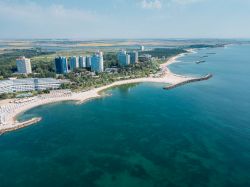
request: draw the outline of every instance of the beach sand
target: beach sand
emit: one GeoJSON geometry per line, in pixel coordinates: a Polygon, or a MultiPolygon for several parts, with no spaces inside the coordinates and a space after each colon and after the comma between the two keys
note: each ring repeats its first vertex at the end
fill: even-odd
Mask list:
{"type": "Polygon", "coordinates": [[[118,81],[111,84],[83,92],[75,92],[69,93],[69,91],[60,90],[58,91],[53,91],[49,94],[45,94],[33,97],[28,100],[21,103],[14,103],[14,99],[10,100],[4,100],[0,102],[0,134],[9,131],[24,127],[36,123],[42,119],[34,118],[30,120],[22,122],[17,121],[16,117],[26,111],[38,106],[47,104],[52,103],[66,101],[75,101],[79,103],[83,103],[91,99],[101,97],[100,92],[107,89],[111,87],[127,84],[136,83],[150,82],[155,83],[165,83],[173,85],[181,83],[189,80],[196,79],[192,77],[183,76],[172,73],[169,69],[168,66],[173,63],[179,58],[185,54],[181,54],[168,59],[165,63],[160,65],[162,72],[162,77],[154,77],[140,78],[125,80],[118,81]]]}

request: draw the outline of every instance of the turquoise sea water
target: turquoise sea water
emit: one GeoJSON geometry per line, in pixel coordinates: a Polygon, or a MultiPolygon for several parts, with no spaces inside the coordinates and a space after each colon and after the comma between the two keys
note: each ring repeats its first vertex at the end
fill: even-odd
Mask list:
{"type": "Polygon", "coordinates": [[[34,116],[40,116],[44,119],[36,125],[0,136],[0,187],[58,187],[64,186],[81,187],[179,187],[214,187],[218,186],[233,187],[246,187],[250,185],[250,46],[230,46],[226,48],[208,49],[199,50],[196,54],[187,55],[181,58],[179,63],[173,64],[170,68],[177,73],[199,75],[213,72],[214,77],[207,81],[189,84],[167,91],[162,89],[163,84],[138,84],[119,87],[108,91],[112,96],[90,101],[82,105],[76,105],[72,102],[53,104],[39,107],[25,113],[21,118],[28,118],[34,116]],[[205,55],[206,62],[197,65],[195,62],[205,55]],[[206,54],[213,52],[217,54],[206,54]]]}

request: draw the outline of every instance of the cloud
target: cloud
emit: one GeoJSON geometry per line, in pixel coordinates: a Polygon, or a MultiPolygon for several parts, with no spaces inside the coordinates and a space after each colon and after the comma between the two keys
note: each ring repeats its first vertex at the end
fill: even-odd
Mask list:
{"type": "Polygon", "coordinates": [[[182,5],[190,4],[200,2],[205,0],[170,0],[174,3],[176,3],[182,5]]]}
{"type": "Polygon", "coordinates": [[[164,4],[170,5],[171,4],[184,5],[196,3],[201,2],[206,0],[140,0],[140,4],[141,8],[146,9],[160,9],[162,8],[164,4]]]}
{"type": "Polygon", "coordinates": [[[162,7],[162,1],[158,0],[142,0],[141,3],[141,7],[144,9],[161,9],[162,7]]]}

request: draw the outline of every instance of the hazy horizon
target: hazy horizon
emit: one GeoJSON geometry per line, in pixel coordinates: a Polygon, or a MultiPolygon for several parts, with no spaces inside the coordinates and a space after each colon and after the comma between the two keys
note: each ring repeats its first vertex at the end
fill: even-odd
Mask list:
{"type": "Polygon", "coordinates": [[[61,40],[84,41],[99,41],[122,40],[133,40],[131,41],[140,40],[158,40],[175,41],[181,41],[196,40],[194,41],[201,40],[234,40],[241,41],[239,40],[248,41],[250,40],[250,36],[249,38],[211,38],[213,37],[209,38],[17,38],[11,37],[13,38],[0,38],[0,40],[61,40]]]}

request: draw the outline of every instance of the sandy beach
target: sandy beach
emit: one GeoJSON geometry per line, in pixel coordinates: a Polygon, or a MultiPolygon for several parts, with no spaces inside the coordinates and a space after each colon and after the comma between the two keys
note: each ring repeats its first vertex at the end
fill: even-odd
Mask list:
{"type": "Polygon", "coordinates": [[[47,104],[52,103],[66,101],[75,101],[81,103],[83,103],[91,99],[101,97],[100,92],[107,89],[111,87],[127,84],[134,83],[150,82],[155,83],[164,83],[173,85],[181,83],[189,80],[196,79],[193,77],[189,77],[178,75],[173,73],[169,70],[168,66],[173,63],[179,58],[185,54],[181,54],[167,60],[165,63],[160,66],[162,71],[160,77],[153,77],[155,76],[144,78],[140,78],[125,80],[118,81],[108,85],[93,89],[88,91],[80,92],[72,92],[68,90],[56,90],[52,91],[48,94],[40,95],[25,99],[11,99],[0,101],[0,134],[5,132],[14,130],[36,123],[42,119],[34,118],[27,121],[21,122],[17,121],[16,117],[26,111],[38,106],[47,104]]]}

